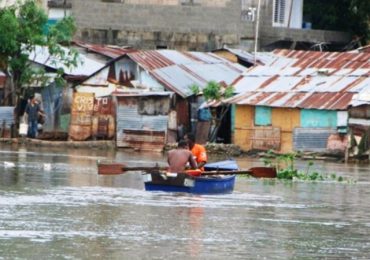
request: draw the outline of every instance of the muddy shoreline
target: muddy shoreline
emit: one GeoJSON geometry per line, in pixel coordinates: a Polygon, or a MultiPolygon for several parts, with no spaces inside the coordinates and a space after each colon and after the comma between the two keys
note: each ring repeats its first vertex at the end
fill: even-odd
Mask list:
{"type": "MultiPolygon", "coordinates": [[[[33,139],[23,137],[21,138],[1,138],[0,143],[15,145],[33,145],[41,147],[60,147],[73,148],[77,149],[82,148],[109,149],[116,150],[132,149],[130,148],[117,148],[114,140],[102,140],[80,141],[62,141],[58,140],[54,141],[49,140],[33,139]]],[[[224,155],[228,157],[242,157],[261,158],[272,157],[267,151],[254,150],[252,151],[242,151],[237,145],[231,144],[219,144],[209,143],[205,145],[208,153],[211,155],[224,155]]],[[[344,162],[344,154],[338,153],[333,154],[312,152],[302,152],[296,157],[303,160],[319,160],[340,162],[344,162]]],[[[351,162],[369,162],[368,158],[353,158],[351,162]]],[[[168,144],[163,150],[166,151],[176,147],[176,143],[172,144],[168,144]]],[[[279,155],[279,153],[274,153],[275,155],[279,155]]]]}

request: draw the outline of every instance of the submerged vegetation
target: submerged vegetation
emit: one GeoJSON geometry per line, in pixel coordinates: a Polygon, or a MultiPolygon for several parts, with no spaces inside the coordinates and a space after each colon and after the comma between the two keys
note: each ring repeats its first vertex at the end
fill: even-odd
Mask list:
{"type": "Polygon", "coordinates": [[[266,166],[275,167],[277,171],[277,178],[287,180],[295,180],[293,179],[312,181],[318,181],[331,180],[340,182],[344,181],[344,178],[335,174],[323,174],[317,171],[318,170],[313,170],[314,162],[312,161],[308,161],[305,169],[301,170],[296,168],[295,163],[298,153],[275,154],[271,151],[267,152],[268,157],[263,158],[263,161],[266,166]]]}

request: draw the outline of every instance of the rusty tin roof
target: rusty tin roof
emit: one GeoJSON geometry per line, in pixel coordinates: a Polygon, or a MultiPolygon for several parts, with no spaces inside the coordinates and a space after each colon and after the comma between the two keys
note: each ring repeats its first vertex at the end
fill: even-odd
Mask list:
{"type": "Polygon", "coordinates": [[[233,82],[237,95],[227,101],[228,103],[278,107],[292,107],[312,109],[345,110],[351,105],[354,95],[367,89],[370,89],[370,53],[353,53],[323,52],[303,51],[281,50],[277,50],[270,54],[260,54],[260,57],[269,57],[264,59],[268,65],[262,66],[255,66],[246,71],[243,75],[233,82]]]}
{"type": "Polygon", "coordinates": [[[78,41],[74,41],[74,43],[78,46],[86,49],[87,51],[96,53],[107,57],[112,59],[117,58],[127,53],[133,52],[137,51],[136,50],[128,46],[124,46],[106,45],[92,44],[78,41]]]}

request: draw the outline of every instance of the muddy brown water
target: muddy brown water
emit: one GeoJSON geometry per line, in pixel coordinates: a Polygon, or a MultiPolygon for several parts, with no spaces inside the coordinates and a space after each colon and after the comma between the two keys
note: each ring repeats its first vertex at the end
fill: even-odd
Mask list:
{"type": "MultiPolygon", "coordinates": [[[[152,165],[155,161],[165,165],[165,155],[156,153],[144,153],[95,149],[76,149],[1,146],[0,157],[0,259],[370,259],[370,181],[368,165],[350,165],[322,162],[314,162],[316,170],[327,173],[333,173],[351,180],[342,182],[332,181],[316,182],[265,180],[242,177],[237,178],[235,190],[232,194],[209,196],[144,191],[140,173],[129,173],[118,176],[97,176],[96,160],[111,160],[128,162],[132,165],[152,165]]],[[[237,158],[239,165],[243,168],[263,165],[259,159],[237,158]]],[[[304,169],[308,162],[297,162],[297,166],[304,169]]]]}

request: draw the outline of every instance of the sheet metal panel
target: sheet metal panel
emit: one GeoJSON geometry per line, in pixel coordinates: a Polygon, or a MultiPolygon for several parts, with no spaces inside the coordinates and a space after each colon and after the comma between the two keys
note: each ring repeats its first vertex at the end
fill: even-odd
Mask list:
{"type": "MultiPolygon", "coordinates": [[[[354,92],[355,92],[359,93],[369,91],[370,93],[370,77],[361,77],[363,78],[359,78],[357,82],[356,82],[357,84],[352,85],[350,90],[354,92]]],[[[370,101],[370,99],[367,100],[370,101]]]]}
{"type": "Polygon", "coordinates": [[[202,88],[205,86],[206,82],[205,80],[201,79],[195,75],[190,73],[183,68],[175,65],[164,68],[155,70],[152,72],[154,76],[171,90],[180,95],[185,97],[189,96],[193,94],[190,88],[190,86],[194,84],[202,88]]]}
{"type": "Polygon", "coordinates": [[[252,92],[257,90],[268,78],[269,77],[254,77],[250,76],[252,77],[243,77],[234,84],[233,83],[235,93],[239,94],[241,93],[248,92],[252,92]]]}
{"type": "MultiPolygon", "coordinates": [[[[144,115],[139,113],[139,101],[138,97],[118,97],[117,116],[117,123],[116,142],[118,147],[129,147],[141,150],[162,150],[165,144],[168,125],[169,115],[144,115]]],[[[158,96],[162,98],[164,96],[158,96]]]]}
{"type": "Polygon", "coordinates": [[[42,103],[43,109],[46,115],[45,122],[43,125],[43,132],[51,132],[56,130],[60,131],[60,127],[56,124],[61,121],[60,113],[62,108],[63,102],[65,102],[63,95],[63,88],[56,87],[54,84],[49,85],[49,86],[42,88],[41,92],[42,98],[42,103]]]}
{"type": "Polygon", "coordinates": [[[123,129],[130,129],[137,130],[144,129],[156,131],[164,131],[167,129],[168,121],[168,115],[155,115],[157,116],[139,115],[137,107],[125,107],[119,106],[117,113],[117,126],[118,130],[123,129]]]}
{"type": "Polygon", "coordinates": [[[2,127],[4,122],[5,122],[5,124],[6,128],[10,128],[14,123],[14,107],[10,106],[0,106],[0,128],[2,127]]]}
{"type": "Polygon", "coordinates": [[[86,140],[92,136],[92,123],[94,104],[94,93],[74,93],[73,98],[71,113],[71,118],[69,130],[69,138],[76,141],[81,141],[86,140]]]}
{"type": "Polygon", "coordinates": [[[194,63],[202,63],[202,61],[200,58],[192,57],[192,55],[186,55],[186,52],[183,53],[178,51],[172,50],[157,50],[158,54],[163,55],[166,59],[170,60],[173,64],[182,65],[184,65],[194,63]]]}
{"type": "Polygon", "coordinates": [[[340,110],[344,110],[348,109],[349,104],[350,104],[353,97],[354,93],[350,93],[346,92],[344,93],[339,92],[335,93],[314,93],[298,104],[297,107],[301,108],[320,109],[340,110]]]}
{"type": "Polygon", "coordinates": [[[228,66],[225,64],[190,64],[192,65],[187,65],[185,66],[188,71],[194,75],[197,75],[198,78],[201,78],[207,82],[212,81],[212,80],[218,82],[224,81],[228,85],[232,83],[235,79],[239,77],[242,72],[238,70],[233,67],[228,66]]]}
{"type": "Polygon", "coordinates": [[[209,81],[224,82],[228,85],[232,84],[235,79],[239,77],[241,72],[234,68],[224,64],[190,64],[192,65],[180,66],[175,65],[155,70],[152,72],[153,76],[157,78],[161,82],[171,90],[175,92],[184,97],[193,95],[190,87],[194,84],[198,86],[202,89],[209,81]]]}
{"type": "Polygon", "coordinates": [[[188,52],[188,54],[189,54],[197,60],[201,61],[204,63],[210,64],[217,63],[225,63],[229,62],[225,59],[219,56],[212,53],[196,52],[188,52]]]}
{"type": "Polygon", "coordinates": [[[133,53],[129,53],[128,56],[146,70],[150,71],[151,70],[162,68],[173,65],[175,65],[175,63],[167,58],[165,56],[161,55],[159,51],[151,50],[153,51],[142,51],[133,53]]]}
{"type": "MultiPolygon", "coordinates": [[[[296,74],[300,71],[301,71],[301,68],[297,67],[281,67],[273,65],[274,66],[264,66],[260,65],[258,66],[252,67],[246,71],[245,70],[244,75],[249,76],[266,76],[271,77],[276,75],[283,76],[292,76],[296,74]]],[[[312,70],[315,71],[317,70],[312,70]]]]}
{"type": "Polygon", "coordinates": [[[370,89],[366,89],[362,91],[354,95],[354,96],[351,102],[351,105],[355,107],[356,106],[366,105],[370,105],[370,89]]]}
{"type": "Polygon", "coordinates": [[[350,68],[354,69],[364,67],[364,63],[368,64],[370,58],[369,53],[361,53],[339,52],[325,52],[307,51],[285,50],[275,50],[273,53],[278,56],[296,59],[296,62],[291,66],[298,67],[333,68],[350,68]]]}
{"type": "Polygon", "coordinates": [[[95,86],[100,85],[108,85],[108,79],[109,67],[107,67],[92,77],[83,82],[83,85],[91,85],[95,86]]]}
{"type": "Polygon", "coordinates": [[[276,79],[271,82],[268,82],[269,84],[263,88],[263,91],[270,92],[286,92],[290,91],[302,81],[302,78],[300,77],[277,77],[276,79]]]}
{"type": "MultiPolygon", "coordinates": [[[[56,69],[60,68],[64,69],[65,74],[76,76],[89,76],[100,69],[106,65],[89,58],[83,54],[79,54],[77,63],[77,67],[69,67],[65,66],[63,62],[57,58],[51,56],[47,48],[47,47],[36,46],[34,50],[30,52],[29,59],[37,63],[42,64],[48,67],[56,69]]],[[[63,51],[68,55],[69,49],[62,47],[63,51]]]]}
{"type": "Polygon", "coordinates": [[[295,151],[302,151],[325,152],[327,149],[327,145],[329,136],[336,133],[336,129],[332,129],[306,128],[295,128],[293,132],[293,146],[295,151]]]}
{"type": "MultiPolygon", "coordinates": [[[[252,64],[254,64],[255,58],[256,57],[252,54],[246,51],[239,49],[226,48],[224,49],[232,53],[242,60],[243,60],[252,64]]],[[[257,62],[261,62],[261,60],[257,59],[257,62]]]]}
{"type": "Polygon", "coordinates": [[[193,94],[189,87],[194,84],[195,84],[202,88],[208,82],[212,80],[219,82],[223,81],[228,85],[235,81],[245,69],[243,66],[229,62],[212,53],[190,52],[180,52],[173,50],[158,50],[156,51],[144,51],[133,53],[129,53],[128,56],[157,80],[167,88],[175,92],[183,97],[187,97],[193,94]]]}
{"type": "Polygon", "coordinates": [[[110,46],[104,45],[92,44],[76,41],[74,43],[79,46],[84,48],[91,52],[94,52],[113,59],[128,53],[136,51],[136,50],[129,47],[110,46]]]}

